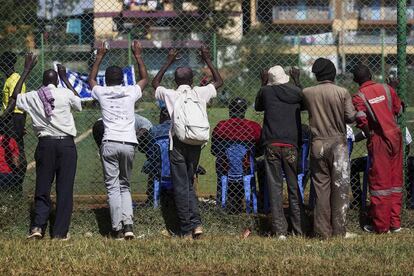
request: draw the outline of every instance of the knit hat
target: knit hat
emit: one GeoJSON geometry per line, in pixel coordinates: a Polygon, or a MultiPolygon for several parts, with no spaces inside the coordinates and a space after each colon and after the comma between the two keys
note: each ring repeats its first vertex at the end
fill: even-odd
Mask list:
{"type": "Polygon", "coordinates": [[[268,73],[269,77],[268,85],[276,85],[285,84],[289,82],[289,76],[287,75],[282,67],[278,65],[275,66],[269,69],[268,73]]]}
{"type": "Polygon", "coordinates": [[[323,58],[318,58],[314,63],[312,67],[312,71],[315,75],[317,80],[320,81],[326,81],[324,80],[334,81],[335,79],[336,74],[336,70],[335,66],[331,60],[323,58]]]}

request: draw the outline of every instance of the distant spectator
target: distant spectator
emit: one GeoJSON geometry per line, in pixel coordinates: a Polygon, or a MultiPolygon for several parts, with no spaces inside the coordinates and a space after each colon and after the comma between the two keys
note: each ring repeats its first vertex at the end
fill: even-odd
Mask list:
{"type": "MultiPolygon", "coordinates": [[[[99,118],[94,124],[92,128],[92,134],[96,143],[97,147],[100,148],[102,143],[102,141],[104,134],[104,126],[102,118],[99,118]]],[[[135,130],[138,135],[139,130],[142,129],[150,130],[152,126],[152,123],[146,118],[138,114],[135,114],[135,130]]]]}
{"type": "Polygon", "coordinates": [[[8,193],[22,193],[21,186],[22,185],[18,185],[16,177],[14,173],[14,168],[18,167],[19,163],[19,149],[16,140],[10,136],[10,121],[6,119],[2,118],[0,122],[0,191],[8,193]]]}
{"type": "MultiPolygon", "coordinates": [[[[10,117],[11,123],[8,134],[14,137],[19,147],[19,166],[13,167],[13,172],[17,186],[16,187],[17,189],[22,190],[22,186],[24,179],[27,165],[24,147],[24,138],[26,117],[26,113],[19,108],[15,107],[12,111],[12,115],[10,117]]],[[[19,73],[16,72],[15,65],[17,61],[17,57],[14,53],[7,51],[0,56],[0,72],[2,72],[6,78],[2,93],[2,111],[4,112],[9,103],[9,100],[20,77],[19,73]]],[[[26,91],[26,87],[24,83],[21,92],[23,95],[26,91]]]]}
{"type": "MultiPolygon", "coordinates": [[[[235,142],[239,142],[244,145],[249,149],[256,151],[260,141],[261,127],[258,123],[244,118],[245,116],[248,105],[246,100],[241,98],[234,98],[229,105],[229,119],[220,121],[214,129],[212,136],[211,153],[217,157],[216,162],[216,169],[218,177],[217,186],[217,198],[221,199],[221,183],[220,176],[226,173],[228,167],[226,153],[226,149],[235,142]]],[[[229,212],[241,212],[243,196],[244,193],[242,184],[233,183],[234,185],[229,185],[228,199],[229,212]]],[[[249,158],[246,158],[243,168],[246,172],[250,167],[249,158]]]]}

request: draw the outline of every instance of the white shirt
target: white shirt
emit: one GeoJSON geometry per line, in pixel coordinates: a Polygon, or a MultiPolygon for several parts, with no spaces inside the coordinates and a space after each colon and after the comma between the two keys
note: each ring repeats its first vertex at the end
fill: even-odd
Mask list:
{"type": "MultiPolygon", "coordinates": [[[[406,126],[405,129],[405,136],[403,140],[405,144],[406,145],[410,145],[412,142],[412,137],[410,132],[408,128],[406,126]]],[[[355,138],[353,130],[351,126],[350,125],[346,125],[347,129],[347,139],[352,139],[352,141],[355,141],[355,138]]]]}
{"type": "Polygon", "coordinates": [[[48,85],[51,90],[52,95],[55,100],[54,103],[55,108],[53,109],[51,117],[47,117],[45,113],[43,104],[38,95],[37,91],[33,91],[23,94],[18,94],[16,104],[18,108],[25,111],[31,116],[33,124],[33,128],[38,137],[51,136],[76,136],[77,132],[73,116],[71,110],[82,111],[81,99],[73,94],[71,90],[64,88],[58,88],[52,84],[48,85]]]}
{"type": "Polygon", "coordinates": [[[412,137],[410,132],[406,126],[405,129],[405,141],[404,141],[406,145],[410,145],[412,142],[412,137]]]}
{"type": "Polygon", "coordinates": [[[133,143],[138,143],[135,130],[135,117],[134,110],[136,101],[141,98],[142,94],[141,88],[137,85],[123,86],[118,85],[116,86],[97,86],[92,89],[92,97],[100,103],[104,128],[104,135],[103,140],[109,140],[133,143]]]}
{"type": "Polygon", "coordinates": [[[164,101],[172,122],[169,134],[170,138],[170,148],[172,148],[173,143],[172,138],[173,134],[172,131],[172,127],[174,123],[174,107],[175,103],[179,96],[181,92],[187,89],[193,89],[197,94],[199,98],[207,103],[213,98],[217,96],[217,92],[215,86],[212,84],[207,84],[209,85],[200,87],[196,86],[192,88],[188,85],[180,85],[176,90],[172,89],[168,89],[164,87],[160,86],[156,89],[155,96],[156,100],[164,101]]]}

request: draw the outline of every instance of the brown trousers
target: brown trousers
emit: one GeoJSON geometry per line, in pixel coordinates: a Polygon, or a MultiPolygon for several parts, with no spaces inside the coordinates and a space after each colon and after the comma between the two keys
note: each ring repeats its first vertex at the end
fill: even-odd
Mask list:
{"type": "Polygon", "coordinates": [[[346,233],[345,223],[346,225],[346,214],[349,202],[350,180],[350,163],[348,155],[348,150],[345,137],[336,137],[327,139],[313,139],[311,149],[311,175],[316,194],[314,214],[314,234],[325,239],[334,236],[344,236],[346,233]]]}

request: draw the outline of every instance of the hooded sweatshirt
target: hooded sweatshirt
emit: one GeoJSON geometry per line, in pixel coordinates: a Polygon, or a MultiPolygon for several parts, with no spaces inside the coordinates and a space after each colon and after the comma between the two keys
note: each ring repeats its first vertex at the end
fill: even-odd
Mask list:
{"type": "Polygon", "coordinates": [[[301,145],[301,107],[303,96],[301,89],[289,83],[277,85],[265,86],[261,88],[257,95],[255,103],[255,111],[264,111],[264,119],[261,137],[261,141],[263,145],[276,143],[289,144],[297,147],[301,145]]]}

